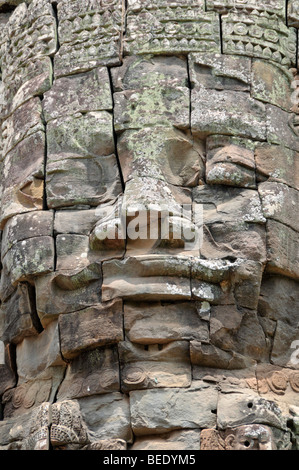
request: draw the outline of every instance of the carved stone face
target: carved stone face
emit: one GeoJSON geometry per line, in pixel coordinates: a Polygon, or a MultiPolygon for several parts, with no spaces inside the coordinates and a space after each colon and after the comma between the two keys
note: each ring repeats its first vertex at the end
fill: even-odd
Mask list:
{"type": "Polygon", "coordinates": [[[265,426],[261,425],[249,425],[247,426],[241,426],[228,435],[225,440],[226,446],[226,450],[276,450],[274,439],[271,430],[265,426]]]}
{"type": "MultiPolygon", "coordinates": [[[[285,437],[281,448],[291,441],[285,425],[297,415],[285,405],[296,403],[298,375],[297,343],[299,332],[297,315],[299,270],[298,245],[299,133],[298,75],[296,71],[298,14],[295,2],[283,0],[178,0],[174,1],[124,0],[34,0],[29,4],[17,0],[0,2],[1,47],[1,143],[2,191],[0,222],[2,228],[0,298],[0,339],[5,348],[1,394],[5,420],[19,417],[44,403],[65,402],[66,420],[84,420],[96,443],[105,439],[120,439],[139,448],[162,445],[151,436],[156,432],[171,447],[182,441],[188,450],[199,445],[199,430],[216,427],[235,429],[224,440],[229,448],[276,448],[270,428],[255,423],[260,415],[246,394],[282,401],[276,418],[269,400],[266,424],[279,428],[285,437]]],[[[55,436],[55,425],[61,425],[59,420],[46,425],[55,447],[66,444],[55,436]]],[[[66,442],[82,447],[88,440],[84,438],[66,442]]]]}

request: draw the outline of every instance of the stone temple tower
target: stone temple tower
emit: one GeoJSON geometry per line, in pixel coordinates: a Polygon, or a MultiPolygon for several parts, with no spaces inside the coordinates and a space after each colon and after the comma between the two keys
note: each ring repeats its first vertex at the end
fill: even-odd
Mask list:
{"type": "Polygon", "coordinates": [[[1,179],[0,228],[1,232],[0,329],[0,450],[180,450],[299,449],[299,90],[298,55],[299,0],[0,0],[0,157],[1,179]]]}

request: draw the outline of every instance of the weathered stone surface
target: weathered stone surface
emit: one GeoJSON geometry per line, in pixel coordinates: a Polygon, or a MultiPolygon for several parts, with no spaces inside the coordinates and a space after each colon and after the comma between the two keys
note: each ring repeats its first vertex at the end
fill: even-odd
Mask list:
{"type": "Polygon", "coordinates": [[[187,451],[195,451],[200,449],[200,430],[188,430],[184,431],[174,431],[166,434],[144,437],[141,436],[136,438],[133,445],[129,449],[133,451],[139,450],[152,451],[152,450],[157,451],[171,450],[176,451],[186,450],[187,451]]]}
{"type": "Polygon", "coordinates": [[[197,54],[189,54],[190,74],[191,84],[194,86],[217,90],[250,91],[251,73],[251,63],[250,59],[218,54],[197,54]]]}
{"type": "Polygon", "coordinates": [[[42,97],[44,93],[51,89],[53,82],[53,69],[52,62],[50,57],[41,57],[35,59],[29,66],[23,65],[21,69],[22,73],[19,75],[15,75],[12,82],[5,91],[7,94],[11,94],[11,101],[8,101],[7,109],[2,110],[6,114],[10,114],[16,110],[19,106],[36,96],[42,97]]]}
{"type": "Polygon", "coordinates": [[[239,311],[233,306],[213,306],[211,309],[210,332],[210,339],[212,344],[221,349],[227,351],[235,351],[242,355],[256,360],[267,359],[269,353],[268,351],[264,333],[255,313],[251,311],[239,311]]]}
{"type": "Polygon", "coordinates": [[[36,297],[37,301],[36,308],[41,322],[44,327],[50,322],[57,318],[61,314],[75,312],[96,304],[101,303],[101,294],[102,276],[100,266],[94,265],[76,272],[54,273],[47,275],[40,276],[35,280],[36,292],[36,297]]]}
{"type": "Polygon", "coordinates": [[[49,367],[34,378],[30,380],[23,380],[18,383],[17,387],[6,391],[2,398],[2,401],[4,405],[4,418],[6,419],[13,416],[20,416],[27,412],[28,409],[38,408],[45,402],[53,403],[59,386],[63,378],[65,370],[65,366],[58,366],[54,367],[49,367]]]}
{"type": "Polygon", "coordinates": [[[114,92],[118,92],[126,90],[136,90],[160,86],[164,86],[171,83],[173,86],[184,87],[188,86],[188,80],[187,59],[183,57],[169,56],[160,56],[148,55],[144,56],[124,56],[122,66],[111,69],[111,74],[114,92]]]}
{"type": "Polygon", "coordinates": [[[283,145],[294,151],[299,152],[298,125],[298,116],[292,113],[288,113],[285,111],[275,106],[271,105],[267,105],[267,139],[269,143],[283,145]]]}
{"type": "Polygon", "coordinates": [[[220,28],[218,17],[215,13],[203,13],[203,7],[202,2],[198,3],[193,0],[188,0],[188,2],[177,2],[173,5],[174,10],[170,9],[164,4],[153,4],[152,2],[145,5],[142,11],[137,11],[141,9],[141,4],[133,2],[128,5],[128,10],[127,25],[124,50],[128,55],[152,53],[154,54],[169,53],[177,54],[195,51],[202,52],[220,52],[220,28]]]}
{"type": "Polygon", "coordinates": [[[190,299],[190,265],[188,257],[164,257],[152,255],[153,256],[139,256],[127,258],[120,261],[116,260],[108,261],[103,263],[103,285],[102,289],[104,302],[105,301],[118,297],[137,300],[173,300],[190,299]]]}
{"type": "Polygon", "coordinates": [[[0,162],[1,181],[0,238],[1,244],[0,293],[0,450],[126,450],[173,451],[266,449],[289,450],[299,448],[299,412],[298,235],[298,170],[299,77],[297,69],[298,23],[297,4],[291,0],[48,0],[0,0],[0,162]]]}
{"type": "Polygon", "coordinates": [[[291,277],[295,279],[299,279],[299,265],[298,242],[298,232],[287,226],[273,220],[268,220],[267,224],[268,244],[267,248],[269,261],[267,265],[266,270],[269,272],[280,274],[291,277]]]}
{"type": "Polygon", "coordinates": [[[257,375],[258,389],[261,396],[266,399],[276,401],[286,414],[291,411],[290,403],[297,401],[299,388],[298,389],[299,372],[298,370],[294,371],[293,369],[284,368],[270,364],[262,364],[257,366],[257,375]]]}
{"type": "Polygon", "coordinates": [[[2,302],[0,311],[1,325],[1,340],[7,343],[18,343],[22,341],[24,337],[37,335],[40,329],[34,308],[34,292],[31,286],[26,283],[19,283],[15,291],[6,301],[2,302]]]}
{"type": "Polygon", "coordinates": [[[3,32],[4,39],[1,46],[2,66],[2,70],[5,83],[5,92],[8,105],[13,109],[30,97],[40,94],[49,89],[52,83],[52,68],[49,56],[51,56],[57,51],[57,27],[53,8],[49,0],[34,0],[27,6],[25,2],[18,6],[10,16],[3,32]]]}
{"type": "Polygon", "coordinates": [[[266,0],[261,1],[259,0],[243,0],[239,1],[229,0],[206,0],[206,6],[208,11],[211,10],[216,11],[222,14],[228,12],[232,10],[236,13],[245,9],[250,12],[254,11],[256,15],[267,12],[269,14],[274,14],[280,17],[285,18],[285,4],[284,0],[273,0],[270,2],[266,0]]]}
{"type": "Polygon", "coordinates": [[[256,364],[252,362],[250,366],[239,369],[233,369],[217,368],[219,367],[214,368],[195,366],[193,372],[194,380],[201,380],[210,384],[215,384],[221,393],[230,393],[236,391],[249,392],[251,391],[258,392],[258,385],[256,375],[256,364]]]}
{"type": "Polygon", "coordinates": [[[212,134],[230,135],[259,140],[266,141],[266,108],[263,103],[250,97],[249,93],[243,92],[237,93],[230,90],[212,90],[201,87],[195,87],[192,91],[192,101],[191,128],[193,133],[201,137],[205,137],[212,134]]]}
{"type": "Polygon", "coordinates": [[[108,439],[122,439],[128,442],[132,442],[132,433],[130,419],[129,397],[117,392],[112,393],[82,398],[78,400],[82,416],[87,426],[89,433],[92,433],[93,439],[97,440],[108,439]]]}
{"type": "Polygon", "coordinates": [[[95,209],[91,209],[89,210],[58,210],[55,212],[54,227],[55,233],[60,234],[71,233],[76,234],[89,235],[94,226],[99,218],[98,211],[95,209]]]}
{"type": "Polygon", "coordinates": [[[251,93],[252,97],[279,107],[286,111],[290,111],[292,104],[291,97],[292,93],[291,84],[293,80],[293,75],[283,67],[277,65],[273,63],[260,60],[254,60],[252,67],[252,84],[251,93]]]}
{"type": "MultiPolygon", "coordinates": [[[[207,344],[195,341],[190,341],[190,353],[191,363],[196,366],[206,367],[211,368],[220,368],[232,370],[237,369],[243,369],[253,365],[255,362],[254,360],[237,353],[233,351],[225,351],[211,344],[207,344]]],[[[197,379],[198,378],[195,374],[194,378],[197,379]]]]}
{"type": "Polygon", "coordinates": [[[55,119],[47,125],[48,145],[47,176],[46,181],[48,206],[52,208],[82,204],[96,205],[113,200],[121,191],[121,186],[117,163],[114,153],[114,147],[112,123],[112,117],[107,111],[91,112],[84,115],[79,113],[71,117],[55,119]],[[73,136],[70,140],[69,134],[73,136]]]}
{"type": "Polygon", "coordinates": [[[263,281],[261,287],[258,310],[260,316],[269,318],[275,321],[289,322],[291,325],[295,325],[297,317],[296,316],[296,306],[299,301],[298,283],[294,280],[285,277],[273,275],[268,275],[263,278],[263,281]]]}
{"type": "Polygon", "coordinates": [[[177,429],[193,429],[212,426],[216,424],[216,416],[212,411],[217,409],[217,391],[213,388],[199,381],[194,383],[189,389],[161,389],[141,391],[134,391],[130,392],[130,401],[132,421],[132,428],[135,435],[158,434],[177,429]],[[153,414],[153,403],[155,403],[155,413],[153,414]]]}
{"type": "Polygon", "coordinates": [[[0,422],[0,441],[2,446],[6,446],[3,450],[49,450],[49,435],[48,428],[50,424],[49,403],[44,403],[39,409],[27,411],[24,414],[17,417],[13,417],[0,422]]]}
{"type": "Polygon", "coordinates": [[[296,1],[297,0],[290,0],[288,3],[288,18],[287,16],[288,21],[288,25],[291,26],[298,28],[299,28],[299,12],[298,5],[296,1]]]}
{"type": "Polygon", "coordinates": [[[53,119],[59,118],[62,116],[67,116],[78,113],[83,113],[97,111],[108,110],[112,110],[112,101],[108,71],[105,67],[101,68],[96,68],[84,74],[78,74],[61,78],[56,80],[50,91],[44,94],[43,104],[44,116],[47,122],[53,119]]]}
{"type": "Polygon", "coordinates": [[[255,145],[252,141],[226,137],[227,136],[209,136],[207,142],[206,180],[208,184],[218,184],[249,188],[256,188],[255,172],[254,149],[255,145]]]}
{"type": "Polygon", "coordinates": [[[60,344],[58,324],[57,321],[53,321],[46,329],[41,332],[38,336],[29,338],[24,338],[21,343],[17,345],[16,352],[16,360],[18,375],[24,380],[32,379],[33,378],[43,371],[52,366],[59,366],[64,365],[60,351],[60,344]]]}
{"type": "Polygon", "coordinates": [[[97,441],[96,441],[82,448],[82,450],[106,450],[120,451],[127,450],[127,442],[122,439],[102,439],[97,441]]]}
{"type": "Polygon", "coordinates": [[[12,349],[8,344],[5,348],[2,342],[1,351],[0,375],[1,378],[0,391],[1,396],[8,390],[15,387],[17,380],[16,373],[13,362],[14,361],[14,357],[12,349]]]}
{"type": "Polygon", "coordinates": [[[123,339],[122,316],[122,301],[116,300],[106,304],[95,305],[66,315],[60,315],[59,320],[59,326],[61,345],[61,351],[63,358],[70,359],[87,349],[93,349],[98,347],[116,343],[123,339]]]}
{"type": "Polygon", "coordinates": [[[187,341],[179,341],[164,345],[151,345],[146,347],[125,341],[118,344],[121,368],[121,387],[123,392],[127,392],[131,390],[153,388],[163,388],[168,387],[172,388],[179,387],[189,387],[191,384],[191,366],[189,360],[189,346],[187,341]]]}
{"type": "Polygon", "coordinates": [[[198,218],[198,226],[201,221],[201,207],[199,207],[198,216],[195,212],[195,207],[193,203],[190,189],[168,184],[157,178],[135,176],[127,182],[121,207],[119,213],[121,217],[125,218],[127,238],[126,246],[128,255],[135,255],[147,253],[151,254],[188,255],[192,253],[198,254],[200,242],[200,232],[197,231],[195,222],[198,218]]]}
{"type": "Polygon", "coordinates": [[[66,400],[61,402],[56,403],[51,406],[51,416],[50,439],[51,445],[55,448],[67,449],[69,445],[74,445],[73,449],[85,445],[89,442],[88,431],[85,424],[82,419],[79,405],[77,401],[66,400]]]}
{"type": "Polygon", "coordinates": [[[261,398],[258,394],[251,391],[250,393],[238,392],[226,394],[220,394],[218,401],[217,414],[217,425],[219,429],[223,430],[237,426],[248,424],[263,424],[276,427],[283,430],[286,430],[286,416],[284,416],[276,403],[272,401],[261,398]]]}
{"type": "Polygon", "coordinates": [[[264,216],[268,219],[272,219],[289,226],[294,230],[298,232],[299,230],[299,224],[297,218],[297,209],[299,202],[299,191],[292,188],[282,183],[276,182],[265,182],[260,184],[259,185],[258,189],[261,199],[264,216]]]}
{"type": "Polygon", "coordinates": [[[235,450],[277,450],[274,436],[271,427],[258,424],[249,424],[251,425],[238,426],[235,428],[224,431],[220,431],[213,429],[206,429],[202,431],[200,436],[201,450],[219,450],[221,451],[226,450],[230,451],[235,450]]]}
{"type": "Polygon", "coordinates": [[[223,22],[223,53],[228,54],[239,55],[259,58],[273,61],[288,67],[295,64],[296,50],[295,41],[296,31],[292,28],[287,28],[283,21],[274,16],[271,19],[269,15],[258,14],[255,10],[250,14],[243,12],[239,13],[233,12],[229,13],[222,18],[223,22]]]}
{"type": "Polygon", "coordinates": [[[2,123],[3,154],[3,157],[16,146],[20,142],[26,138],[40,131],[44,131],[44,126],[42,122],[42,110],[41,103],[39,98],[32,98],[21,106],[10,116],[2,123]]]}
{"type": "Polygon", "coordinates": [[[34,276],[48,273],[54,270],[54,241],[52,237],[48,236],[44,236],[38,237],[38,236],[15,243],[9,251],[5,255],[2,260],[3,266],[5,266],[10,275],[11,283],[14,284],[18,281],[25,281],[34,276]]]}
{"type": "Polygon", "coordinates": [[[86,396],[115,392],[120,390],[118,351],[116,347],[104,347],[84,352],[79,356],[71,361],[67,369],[66,375],[59,389],[57,397],[59,401],[67,399],[80,398],[86,396]]]}
{"type": "Polygon", "coordinates": [[[161,344],[173,341],[188,340],[186,341],[194,340],[203,341],[208,340],[208,324],[200,318],[201,312],[204,308],[201,304],[187,302],[177,303],[153,303],[149,304],[125,302],[124,309],[124,325],[127,338],[134,343],[145,344],[161,344]]]}
{"type": "Polygon", "coordinates": [[[68,0],[61,0],[58,5],[58,18],[59,22],[58,33],[61,47],[55,57],[55,76],[58,77],[86,71],[90,70],[97,66],[108,65],[113,66],[120,64],[121,44],[121,38],[124,26],[124,4],[123,0],[118,0],[111,2],[100,3],[92,0],[87,6],[82,4],[80,0],[75,1],[70,6],[68,0]]]}
{"type": "Polygon", "coordinates": [[[276,145],[264,144],[256,147],[255,153],[256,169],[261,178],[269,177],[272,180],[279,181],[297,189],[299,189],[299,172],[298,168],[299,162],[299,153],[283,146],[276,145]]]}
{"type": "Polygon", "coordinates": [[[119,132],[130,129],[141,129],[145,127],[168,126],[174,126],[178,128],[187,130],[189,126],[189,89],[186,87],[173,86],[172,84],[167,84],[163,86],[159,86],[137,90],[126,90],[122,92],[114,93],[115,125],[115,130],[119,132]]]}
{"type": "Polygon", "coordinates": [[[43,179],[44,173],[45,143],[45,137],[44,132],[39,131],[31,135],[20,142],[7,154],[1,164],[2,170],[2,202],[0,211],[1,217],[2,228],[6,220],[10,217],[21,213],[43,209],[44,183],[43,179]],[[30,147],[30,152],[27,151],[30,147]]]}
{"type": "Polygon", "coordinates": [[[9,219],[4,228],[3,233],[3,239],[1,247],[1,256],[3,257],[15,244],[28,239],[38,237],[49,237],[53,235],[53,225],[54,215],[52,211],[38,211],[36,212],[30,212],[25,214],[17,215],[9,219]]]}
{"type": "Polygon", "coordinates": [[[203,185],[205,186],[199,186],[193,190],[193,201],[199,204],[203,204],[203,220],[204,224],[203,233],[203,242],[201,248],[201,253],[205,258],[210,259],[225,258],[229,256],[235,258],[250,259],[263,262],[266,260],[265,237],[265,229],[263,226],[266,220],[262,213],[261,201],[256,191],[248,189],[233,188],[222,186],[203,185]],[[259,251],[255,250],[258,245],[259,251]]]}
{"type": "Polygon", "coordinates": [[[89,237],[85,235],[69,234],[64,234],[56,236],[56,249],[58,258],[56,268],[61,271],[66,270],[71,271],[69,270],[81,269],[98,260],[99,258],[97,253],[93,253],[90,249],[89,242],[89,237]]]}
{"type": "Polygon", "coordinates": [[[133,177],[148,177],[161,179],[168,183],[179,186],[194,187],[204,177],[203,156],[204,152],[201,143],[195,141],[190,134],[177,129],[158,127],[153,128],[147,127],[137,131],[133,130],[125,131],[118,140],[118,152],[123,175],[125,183],[133,177]]]}

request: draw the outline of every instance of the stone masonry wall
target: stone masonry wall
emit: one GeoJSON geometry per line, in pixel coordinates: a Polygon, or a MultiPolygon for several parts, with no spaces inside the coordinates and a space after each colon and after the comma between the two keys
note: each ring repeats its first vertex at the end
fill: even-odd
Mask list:
{"type": "Polygon", "coordinates": [[[299,89],[298,58],[299,0],[0,0],[0,113],[1,189],[0,226],[1,231],[0,326],[0,449],[79,449],[160,450],[299,449],[299,252],[298,248],[299,162],[299,89]],[[185,232],[195,226],[199,244],[190,244],[185,232]],[[159,230],[142,237],[131,233],[149,234],[151,217],[155,217],[159,230]],[[168,222],[171,228],[169,238],[161,236],[168,222]],[[200,207],[202,224],[195,218],[200,207]],[[180,211],[183,206],[192,208],[190,213],[180,211]],[[168,218],[162,215],[161,208],[169,210],[168,218]],[[146,218],[137,219],[141,207],[146,218]]]}

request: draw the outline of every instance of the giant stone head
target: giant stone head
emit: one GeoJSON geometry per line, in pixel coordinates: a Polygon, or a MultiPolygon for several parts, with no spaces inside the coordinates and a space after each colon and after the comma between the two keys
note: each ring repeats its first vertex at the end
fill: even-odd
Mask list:
{"type": "Polygon", "coordinates": [[[299,400],[298,247],[299,131],[299,77],[297,73],[299,12],[296,0],[57,0],[1,1],[0,5],[1,101],[1,197],[0,222],[2,231],[0,296],[1,382],[2,420],[0,424],[0,449],[109,449],[156,450],[241,449],[293,449],[298,446],[299,400]]]}

